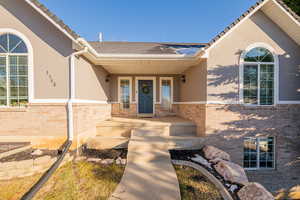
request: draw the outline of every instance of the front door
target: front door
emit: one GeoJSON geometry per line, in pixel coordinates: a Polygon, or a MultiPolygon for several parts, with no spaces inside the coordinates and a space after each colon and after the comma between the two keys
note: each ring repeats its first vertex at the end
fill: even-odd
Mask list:
{"type": "Polygon", "coordinates": [[[138,110],[140,114],[153,114],[153,92],[153,80],[138,80],[138,110]]]}

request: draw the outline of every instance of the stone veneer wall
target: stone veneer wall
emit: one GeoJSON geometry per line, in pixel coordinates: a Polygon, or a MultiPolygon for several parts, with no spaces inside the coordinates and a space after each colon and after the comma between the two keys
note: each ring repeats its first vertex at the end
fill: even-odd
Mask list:
{"type": "Polygon", "coordinates": [[[125,117],[133,117],[137,116],[137,104],[132,103],[131,105],[130,103],[130,107],[131,108],[127,109],[122,108],[122,105],[118,103],[115,103],[111,104],[112,108],[111,107],[112,111],[112,116],[125,117]]]}
{"type": "MultiPolygon", "coordinates": [[[[15,142],[30,141],[34,147],[41,148],[56,149],[62,145],[67,138],[67,108],[66,104],[30,104],[25,108],[0,108],[0,137],[5,138],[5,142],[15,142]]],[[[101,121],[111,117],[111,106],[108,104],[74,104],[73,110],[74,114],[74,143],[73,148],[77,147],[77,135],[84,139],[83,135],[92,136],[96,134],[96,124],[101,121]]]]}
{"type": "Polygon", "coordinates": [[[65,104],[30,104],[25,108],[0,108],[0,137],[4,135],[7,141],[24,141],[24,139],[29,140],[35,145],[39,146],[39,145],[43,146],[47,148],[55,148],[59,147],[66,138],[67,128],[67,112],[65,104]]]}
{"type": "Polygon", "coordinates": [[[173,105],[174,109],[174,112],[179,116],[186,119],[193,121],[197,126],[197,135],[200,136],[204,136],[205,134],[205,116],[206,112],[205,105],[203,104],[175,104],[173,105]]]}
{"type": "MultiPolygon", "coordinates": [[[[123,109],[121,104],[117,103],[113,103],[115,104],[112,104],[112,114],[113,116],[124,117],[136,117],[138,113],[137,108],[137,104],[134,103],[130,104],[130,108],[128,109],[123,109]]],[[[161,108],[160,104],[155,104],[155,116],[158,117],[172,116],[175,115],[174,109],[175,111],[176,109],[176,107],[174,107],[174,104],[171,110],[172,111],[166,111],[161,108]]]]}
{"type": "Polygon", "coordinates": [[[75,138],[78,140],[74,141],[74,145],[75,147],[77,141],[77,147],[78,147],[83,143],[85,142],[88,137],[91,137],[96,135],[96,130],[97,124],[101,122],[110,118],[111,118],[111,105],[109,104],[74,104],[73,106],[74,118],[74,132],[75,138]]]}
{"type": "Polygon", "coordinates": [[[280,189],[288,189],[300,183],[300,105],[284,105],[261,107],[247,107],[239,105],[206,105],[206,138],[205,143],[208,144],[213,145],[229,153],[233,161],[243,166],[243,141],[245,137],[274,136],[276,144],[276,170],[262,170],[248,171],[247,173],[250,180],[258,182],[265,186],[268,190],[274,192],[280,189]]]}

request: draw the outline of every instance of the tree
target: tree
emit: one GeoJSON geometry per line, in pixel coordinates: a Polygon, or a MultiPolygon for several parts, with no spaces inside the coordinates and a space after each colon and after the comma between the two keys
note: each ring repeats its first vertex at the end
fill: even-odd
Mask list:
{"type": "Polygon", "coordinates": [[[296,14],[300,16],[300,0],[284,0],[284,3],[288,5],[296,14]]]}

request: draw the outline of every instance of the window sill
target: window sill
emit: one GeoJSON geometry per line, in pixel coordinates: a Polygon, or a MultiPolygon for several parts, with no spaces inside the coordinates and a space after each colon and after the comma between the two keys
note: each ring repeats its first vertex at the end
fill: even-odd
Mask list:
{"type": "Polygon", "coordinates": [[[26,112],[28,109],[28,107],[0,107],[0,112],[26,112]]]}

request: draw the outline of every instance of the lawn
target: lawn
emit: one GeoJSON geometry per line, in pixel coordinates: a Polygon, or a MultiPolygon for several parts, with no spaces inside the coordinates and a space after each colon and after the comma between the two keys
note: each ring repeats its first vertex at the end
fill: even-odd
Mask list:
{"type": "MultiPolygon", "coordinates": [[[[38,193],[34,199],[37,200],[58,200],[62,199],[67,200],[97,200],[103,200],[108,198],[114,190],[120,181],[124,170],[124,166],[114,165],[102,165],[83,161],[78,162],[70,162],[57,170],[54,174],[38,193]]],[[[15,200],[20,198],[41,175],[37,175],[35,176],[0,182],[0,199],[15,200]]]]}
{"type": "Polygon", "coordinates": [[[183,166],[174,166],[179,182],[182,200],[221,200],[223,199],[215,186],[211,183],[198,171],[192,168],[183,166]]]}

